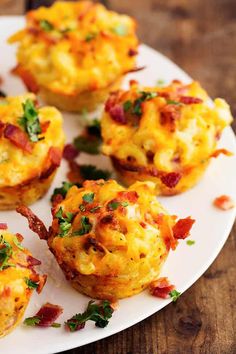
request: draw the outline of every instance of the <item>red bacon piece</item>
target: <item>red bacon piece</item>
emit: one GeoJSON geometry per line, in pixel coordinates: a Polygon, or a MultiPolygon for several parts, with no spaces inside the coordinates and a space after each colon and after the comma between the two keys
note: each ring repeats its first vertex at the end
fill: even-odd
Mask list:
{"type": "Polygon", "coordinates": [[[181,174],[177,172],[169,172],[171,173],[167,173],[161,176],[160,178],[163,184],[164,184],[169,188],[173,188],[177,185],[181,178],[181,174]]]}
{"type": "Polygon", "coordinates": [[[123,192],[124,191],[120,192],[119,191],[118,195],[122,200],[123,201],[127,201],[127,200],[132,203],[136,203],[138,199],[138,197],[139,197],[137,192],[135,191],[131,191],[123,192]]]}
{"type": "Polygon", "coordinates": [[[227,156],[231,156],[234,154],[226,149],[222,148],[223,149],[218,149],[214,151],[211,155],[211,157],[217,158],[220,154],[223,154],[227,156]]]}
{"type": "Polygon", "coordinates": [[[22,215],[22,216],[26,217],[28,221],[29,227],[33,232],[37,233],[40,239],[42,239],[46,240],[48,237],[48,232],[44,224],[27,206],[21,205],[16,208],[16,211],[22,215]]]}
{"type": "Polygon", "coordinates": [[[47,275],[45,274],[43,275],[39,275],[39,281],[38,285],[37,290],[36,290],[39,295],[43,289],[44,286],[47,280],[47,275]]]}
{"type": "Polygon", "coordinates": [[[62,155],[60,148],[56,147],[50,147],[46,161],[45,166],[46,166],[45,169],[40,176],[40,179],[44,179],[49,177],[55,170],[56,168],[60,166],[61,159],[62,155]]]}
{"type": "Polygon", "coordinates": [[[175,131],[176,127],[176,121],[180,119],[181,114],[180,111],[180,107],[177,105],[172,104],[168,104],[164,106],[161,112],[160,121],[161,124],[166,125],[168,126],[170,131],[173,132],[175,131]]]}
{"type": "Polygon", "coordinates": [[[0,230],[6,230],[8,228],[7,223],[0,223],[0,230]]]}
{"type": "Polygon", "coordinates": [[[150,284],[150,292],[153,296],[165,299],[169,297],[169,293],[175,289],[175,286],[171,284],[170,283],[168,279],[169,278],[163,277],[155,281],[150,284]]]}
{"type": "Polygon", "coordinates": [[[4,124],[1,120],[0,123],[0,138],[2,136],[5,126],[5,122],[4,124]]]}
{"type": "Polygon", "coordinates": [[[110,108],[109,113],[112,119],[118,123],[123,124],[127,124],[127,119],[126,119],[124,111],[123,106],[119,105],[121,104],[117,104],[110,108]]]}
{"type": "Polygon", "coordinates": [[[37,326],[44,327],[50,327],[57,319],[62,313],[63,312],[63,308],[57,305],[49,304],[51,303],[45,303],[36,314],[35,316],[40,318],[40,320],[38,324],[37,322],[37,326]]]}
{"type": "Polygon", "coordinates": [[[128,56],[132,57],[137,55],[138,53],[138,51],[132,48],[130,48],[128,52],[128,56]]]}
{"type": "Polygon", "coordinates": [[[9,140],[16,146],[29,153],[32,153],[32,147],[28,138],[26,134],[18,127],[12,124],[7,124],[5,129],[4,132],[4,137],[9,140]]]}
{"type": "Polygon", "coordinates": [[[46,133],[47,130],[50,125],[50,121],[44,121],[46,122],[42,122],[41,125],[41,129],[42,133],[46,133]]]}
{"type": "Polygon", "coordinates": [[[180,102],[186,104],[198,104],[203,103],[203,100],[200,98],[188,96],[181,96],[180,98],[180,102]]]}
{"type": "Polygon", "coordinates": [[[41,261],[29,255],[27,258],[27,263],[28,261],[29,266],[34,266],[41,265],[41,261]]]}
{"type": "Polygon", "coordinates": [[[184,219],[179,219],[175,225],[174,224],[173,230],[173,234],[175,239],[184,239],[188,236],[193,224],[195,223],[195,220],[190,217],[188,217],[184,219]]]}
{"type": "Polygon", "coordinates": [[[19,242],[21,242],[25,239],[24,238],[20,233],[16,233],[16,237],[19,242]]]}
{"type": "Polygon", "coordinates": [[[63,153],[63,158],[69,161],[72,160],[73,160],[79,155],[79,151],[77,150],[73,144],[68,144],[66,145],[65,145],[63,153]]]}
{"type": "Polygon", "coordinates": [[[233,201],[229,196],[225,195],[222,195],[216,198],[215,199],[213,203],[214,205],[215,206],[220,209],[225,211],[230,209],[234,207],[235,206],[233,201]]]}

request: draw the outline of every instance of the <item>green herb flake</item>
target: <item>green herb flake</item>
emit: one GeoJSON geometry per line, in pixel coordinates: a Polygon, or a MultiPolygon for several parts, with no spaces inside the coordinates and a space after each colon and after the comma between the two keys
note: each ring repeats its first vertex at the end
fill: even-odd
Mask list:
{"type": "Polygon", "coordinates": [[[73,236],[81,236],[90,232],[92,228],[92,224],[90,222],[88,217],[84,216],[82,216],[80,221],[81,223],[81,227],[80,229],[73,232],[73,236]]]}
{"type": "Polygon", "coordinates": [[[22,117],[19,119],[19,123],[23,128],[28,135],[31,141],[35,142],[39,141],[38,135],[42,133],[38,115],[38,111],[36,109],[32,100],[28,99],[22,105],[24,113],[22,117]]]}
{"type": "Polygon", "coordinates": [[[173,100],[167,99],[166,102],[168,105],[181,105],[181,102],[180,102],[173,100]]]}
{"type": "Polygon", "coordinates": [[[141,106],[143,102],[150,100],[158,96],[158,93],[156,92],[150,92],[142,91],[140,92],[141,96],[135,100],[133,106],[132,113],[138,116],[142,115],[142,110],[141,106]]]}
{"type": "Polygon", "coordinates": [[[87,193],[83,195],[82,198],[84,202],[88,203],[92,203],[94,199],[94,193],[87,193]]]}
{"type": "Polygon", "coordinates": [[[73,143],[77,150],[81,152],[85,152],[92,155],[96,155],[100,153],[100,150],[101,140],[96,138],[92,138],[88,136],[85,136],[81,135],[74,139],[73,143]]]}
{"type": "Polygon", "coordinates": [[[116,25],[113,29],[112,27],[113,34],[114,33],[119,36],[123,36],[127,35],[128,31],[128,29],[126,25],[121,23],[121,24],[116,25]]]}
{"type": "Polygon", "coordinates": [[[195,241],[193,240],[187,240],[186,243],[188,246],[191,246],[195,244],[195,241]]]}
{"type": "Polygon", "coordinates": [[[67,182],[62,182],[62,187],[56,188],[55,188],[51,197],[51,201],[53,201],[54,196],[59,194],[62,195],[63,198],[65,198],[67,193],[71,187],[75,185],[79,186],[78,184],[67,182]]]}
{"type": "Polygon", "coordinates": [[[86,180],[86,179],[91,180],[97,180],[102,179],[106,180],[110,178],[111,174],[112,173],[107,170],[97,169],[96,166],[92,165],[80,165],[80,173],[82,178],[86,180]]]}
{"type": "Polygon", "coordinates": [[[93,119],[92,123],[91,124],[87,126],[87,131],[89,135],[95,136],[100,139],[101,139],[101,124],[99,120],[97,119],[93,119]]]}
{"type": "Polygon", "coordinates": [[[53,24],[47,20],[43,19],[44,20],[40,20],[39,24],[40,28],[46,32],[49,32],[53,30],[54,28],[53,24]]]}
{"type": "Polygon", "coordinates": [[[41,319],[39,316],[32,316],[34,317],[29,317],[25,319],[23,323],[28,326],[35,326],[39,324],[41,319]]]}
{"type": "Polygon", "coordinates": [[[127,207],[129,205],[128,202],[127,202],[112,201],[108,203],[108,209],[111,210],[115,210],[120,206],[127,207]]]}
{"type": "Polygon", "coordinates": [[[0,271],[11,266],[15,266],[14,264],[8,263],[9,260],[12,255],[13,252],[12,247],[6,240],[5,242],[3,235],[1,235],[0,240],[0,271]]]}
{"type": "Polygon", "coordinates": [[[56,328],[60,328],[61,326],[61,324],[59,323],[54,322],[51,326],[51,327],[56,328]]]}
{"type": "Polygon", "coordinates": [[[166,83],[165,82],[163,79],[159,79],[156,81],[156,85],[160,87],[165,86],[166,83]]]}
{"type": "Polygon", "coordinates": [[[94,321],[96,326],[102,328],[106,327],[108,325],[109,321],[109,320],[112,316],[114,310],[112,308],[109,301],[105,300],[100,304],[96,304],[95,302],[91,300],[88,304],[87,308],[85,312],[74,315],[74,316],[65,322],[66,327],[72,332],[74,332],[83,328],[84,328],[85,324],[88,320],[94,321]]]}
{"type": "Polygon", "coordinates": [[[25,282],[27,285],[29,289],[37,289],[38,288],[38,284],[30,279],[29,278],[25,278],[25,282]]]}
{"type": "Polygon", "coordinates": [[[125,112],[127,112],[131,109],[132,105],[132,103],[129,99],[127,102],[126,100],[123,104],[123,108],[125,112]]]}
{"type": "Polygon", "coordinates": [[[75,214],[67,211],[66,216],[63,216],[63,210],[61,206],[60,208],[55,215],[59,222],[60,231],[59,236],[63,237],[67,234],[70,229],[72,225],[71,223],[73,218],[75,214]]]}
{"type": "Polygon", "coordinates": [[[88,33],[85,37],[85,41],[88,42],[89,42],[96,38],[98,34],[96,33],[88,33]]]}
{"type": "Polygon", "coordinates": [[[24,248],[18,240],[16,236],[13,237],[13,241],[15,245],[15,246],[21,250],[24,250],[24,248]]]}
{"type": "Polygon", "coordinates": [[[169,294],[172,299],[173,302],[176,302],[179,297],[180,297],[181,293],[182,292],[178,292],[177,290],[172,290],[169,294]]]}

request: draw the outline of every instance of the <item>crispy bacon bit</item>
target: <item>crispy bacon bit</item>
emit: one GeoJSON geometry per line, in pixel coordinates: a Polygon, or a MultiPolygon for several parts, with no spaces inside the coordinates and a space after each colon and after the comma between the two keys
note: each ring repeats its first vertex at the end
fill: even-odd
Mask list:
{"type": "MultiPolygon", "coordinates": [[[[54,212],[54,207],[55,207],[59,204],[64,200],[63,196],[60,194],[57,194],[53,195],[52,199],[52,203],[53,209],[52,207],[52,212],[54,212]]],[[[52,215],[54,215],[53,213],[52,215]]]]}
{"type": "Polygon", "coordinates": [[[41,179],[45,179],[49,177],[55,170],[56,168],[60,166],[61,159],[62,155],[60,148],[56,147],[50,147],[48,153],[48,157],[47,155],[45,166],[45,170],[41,173],[40,178],[41,179]]]}
{"type": "Polygon", "coordinates": [[[122,106],[118,104],[116,104],[116,105],[110,108],[109,113],[110,114],[112,119],[118,123],[123,124],[127,124],[127,120],[125,116],[124,110],[122,106]]]}
{"type": "Polygon", "coordinates": [[[132,203],[136,203],[138,199],[138,197],[139,197],[137,192],[135,191],[129,191],[125,192],[121,191],[123,192],[118,192],[118,196],[123,200],[121,201],[127,201],[127,200],[132,203]]]}
{"type": "Polygon", "coordinates": [[[41,265],[41,261],[29,255],[27,258],[27,263],[28,261],[29,266],[34,266],[41,265]]]}
{"type": "Polygon", "coordinates": [[[11,141],[14,145],[29,153],[33,152],[32,151],[32,147],[26,134],[18,127],[12,124],[7,124],[5,129],[4,132],[4,137],[11,141]]]}
{"type": "Polygon", "coordinates": [[[100,219],[100,223],[103,224],[109,224],[113,222],[113,214],[108,214],[104,216],[100,219]]]}
{"type": "Polygon", "coordinates": [[[153,296],[165,299],[169,297],[169,293],[175,289],[175,286],[171,284],[170,283],[167,277],[163,277],[151,283],[149,288],[150,290],[150,292],[153,296]]]}
{"type": "Polygon", "coordinates": [[[140,224],[144,229],[147,227],[146,223],[141,221],[140,224]]]}
{"type": "Polygon", "coordinates": [[[37,290],[36,290],[38,294],[40,294],[47,280],[47,275],[45,274],[43,275],[39,275],[39,281],[38,285],[37,290]]]}
{"type": "Polygon", "coordinates": [[[21,205],[16,208],[16,211],[28,219],[29,227],[33,232],[37,233],[40,239],[42,239],[46,240],[48,237],[48,232],[44,224],[27,206],[21,205]]]}
{"type": "Polygon", "coordinates": [[[68,144],[66,145],[65,145],[63,153],[63,158],[69,161],[72,160],[73,160],[79,155],[79,151],[77,150],[73,144],[68,144]]]}
{"type": "Polygon", "coordinates": [[[161,176],[161,180],[163,184],[164,184],[169,188],[173,188],[177,185],[181,178],[181,174],[176,172],[169,172],[171,173],[167,173],[161,176]]]}
{"type": "Polygon", "coordinates": [[[174,132],[176,128],[176,124],[177,120],[179,120],[181,115],[180,110],[180,106],[172,104],[167,104],[162,108],[160,118],[160,123],[168,126],[171,132],[174,132]]]}
{"type": "Polygon", "coordinates": [[[8,227],[6,223],[0,223],[0,230],[6,230],[8,227]]]}
{"type": "Polygon", "coordinates": [[[203,100],[200,98],[188,96],[181,96],[180,98],[180,102],[184,104],[198,104],[203,103],[203,100]]]}
{"type": "Polygon", "coordinates": [[[232,156],[233,154],[233,153],[223,148],[222,149],[218,149],[214,151],[211,155],[211,157],[217,158],[220,154],[223,154],[227,156],[232,156]]]}
{"type": "Polygon", "coordinates": [[[16,237],[19,242],[21,242],[25,239],[24,238],[20,233],[16,233],[16,237]]]}
{"type": "Polygon", "coordinates": [[[42,327],[50,327],[57,319],[62,313],[63,312],[63,308],[57,305],[49,304],[51,303],[45,303],[36,314],[35,316],[41,319],[40,320],[36,325],[42,327]]]}
{"type": "Polygon", "coordinates": [[[130,48],[128,52],[128,56],[133,57],[131,56],[136,56],[138,53],[138,51],[132,48],[130,48]]]}
{"type": "Polygon", "coordinates": [[[184,239],[188,236],[193,224],[195,223],[195,220],[190,217],[188,217],[184,219],[179,219],[175,225],[174,224],[173,230],[173,234],[175,239],[184,239]]]}
{"type": "Polygon", "coordinates": [[[218,196],[220,197],[215,198],[214,203],[213,201],[214,206],[220,209],[225,211],[231,209],[235,206],[233,201],[229,196],[225,195],[218,196]]]}
{"type": "Polygon", "coordinates": [[[1,120],[0,123],[0,138],[2,136],[5,126],[5,122],[4,124],[1,120]]]}
{"type": "Polygon", "coordinates": [[[46,121],[41,123],[40,122],[41,128],[41,130],[43,134],[46,133],[47,130],[50,125],[50,121],[46,121]]]}

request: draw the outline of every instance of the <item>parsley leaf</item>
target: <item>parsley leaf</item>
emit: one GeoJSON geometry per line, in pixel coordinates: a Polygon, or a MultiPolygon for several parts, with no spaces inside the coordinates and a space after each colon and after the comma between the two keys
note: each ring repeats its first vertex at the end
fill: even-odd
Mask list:
{"type": "Polygon", "coordinates": [[[8,242],[4,240],[3,235],[1,235],[0,242],[0,271],[13,265],[8,263],[9,260],[13,252],[12,247],[8,242]]]}
{"type": "Polygon", "coordinates": [[[85,152],[92,155],[95,155],[100,153],[100,150],[101,140],[96,138],[92,138],[88,136],[85,136],[81,135],[74,139],[73,143],[77,150],[83,152],[85,152]]]}
{"type": "Polygon", "coordinates": [[[49,32],[53,30],[54,28],[53,24],[47,20],[43,19],[44,20],[40,20],[39,24],[41,29],[47,32],[49,32]]]}
{"type": "Polygon", "coordinates": [[[97,37],[98,34],[96,33],[91,33],[93,32],[89,33],[85,36],[85,41],[88,42],[89,42],[97,37]]]}
{"type": "Polygon", "coordinates": [[[92,224],[89,222],[89,218],[85,216],[82,216],[80,221],[81,223],[81,227],[80,229],[73,232],[73,236],[79,235],[80,236],[81,236],[90,232],[92,228],[92,224]]]}
{"type": "Polygon", "coordinates": [[[85,201],[87,203],[92,203],[94,199],[94,193],[87,193],[82,196],[83,201],[85,201]]]}
{"type": "Polygon", "coordinates": [[[89,126],[87,126],[87,130],[88,134],[95,136],[100,139],[101,139],[101,125],[99,120],[96,119],[95,118],[89,126]]]}
{"type": "Polygon", "coordinates": [[[186,243],[187,245],[191,246],[195,244],[195,241],[193,240],[187,240],[186,243]]]}
{"type": "Polygon", "coordinates": [[[77,183],[66,182],[62,182],[62,187],[56,188],[55,188],[51,197],[51,201],[53,201],[53,198],[54,196],[59,194],[62,195],[63,198],[65,198],[67,193],[71,187],[75,185],[79,187],[81,187],[81,185],[77,183]]]}
{"type": "Polygon", "coordinates": [[[106,327],[109,323],[109,319],[112,317],[113,311],[109,301],[105,300],[100,304],[96,304],[95,302],[91,300],[88,304],[87,309],[82,313],[77,314],[65,322],[65,324],[71,332],[73,332],[81,329],[84,328],[85,324],[88,320],[94,321],[96,326],[102,328],[106,327]]]}
{"type": "Polygon", "coordinates": [[[35,316],[26,318],[25,319],[23,323],[28,326],[36,326],[38,323],[39,325],[39,323],[41,319],[39,316],[35,316]]]}
{"type": "Polygon", "coordinates": [[[38,284],[30,279],[29,278],[25,278],[25,282],[27,285],[29,289],[37,289],[38,288],[38,284]]]}
{"type": "Polygon", "coordinates": [[[83,179],[94,180],[102,179],[106,180],[110,178],[111,174],[112,173],[107,170],[97,169],[96,166],[92,165],[80,165],[80,173],[83,179]]]}
{"type": "Polygon", "coordinates": [[[127,112],[131,109],[132,105],[132,101],[128,100],[123,103],[123,108],[125,112],[127,112]]]}
{"type": "Polygon", "coordinates": [[[172,105],[181,105],[181,102],[180,102],[173,100],[168,99],[166,100],[167,104],[172,105]]]}
{"type": "Polygon", "coordinates": [[[112,201],[107,204],[109,205],[107,205],[109,210],[116,210],[120,205],[125,207],[129,205],[128,202],[126,202],[112,201]]]}
{"type": "Polygon", "coordinates": [[[61,206],[60,208],[55,215],[59,222],[60,230],[59,236],[64,237],[68,232],[72,225],[71,223],[73,218],[75,214],[67,211],[66,216],[67,217],[63,216],[63,210],[61,206]]]}
{"type": "Polygon", "coordinates": [[[123,36],[127,35],[128,29],[126,25],[121,23],[116,26],[117,27],[112,28],[112,31],[119,36],[123,36]]]}
{"type": "Polygon", "coordinates": [[[132,113],[139,116],[142,115],[142,111],[141,104],[145,101],[149,100],[158,96],[158,93],[156,92],[150,92],[142,91],[140,92],[141,96],[134,101],[133,110],[132,108],[132,113]]]}
{"type": "Polygon", "coordinates": [[[38,116],[38,113],[36,109],[32,100],[28,99],[22,105],[24,111],[24,115],[19,119],[19,123],[24,129],[32,142],[36,142],[39,140],[38,135],[42,132],[38,116]]]}
{"type": "Polygon", "coordinates": [[[169,294],[172,299],[173,302],[176,302],[179,297],[180,297],[181,293],[182,292],[178,292],[177,290],[172,290],[169,294]]]}

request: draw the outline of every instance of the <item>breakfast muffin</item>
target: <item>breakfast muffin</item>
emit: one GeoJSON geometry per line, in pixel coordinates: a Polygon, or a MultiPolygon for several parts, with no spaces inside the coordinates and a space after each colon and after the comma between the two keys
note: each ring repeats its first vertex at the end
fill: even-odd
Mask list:
{"type": "Polygon", "coordinates": [[[35,272],[34,267],[41,264],[40,261],[32,257],[31,253],[20,244],[23,238],[20,234],[12,235],[7,229],[7,225],[2,223],[0,225],[0,305],[0,337],[4,336],[14,329],[19,323],[24,313],[34,289],[36,289],[40,293],[46,280],[46,275],[39,275],[35,272]]]}
{"type": "MultiPolygon", "coordinates": [[[[50,249],[56,258],[66,277],[77,290],[93,298],[113,300],[130,296],[139,293],[158,277],[162,266],[169,252],[170,248],[175,249],[178,239],[187,237],[194,221],[190,217],[177,221],[175,216],[168,215],[155,196],[155,184],[151,182],[138,182],[126,189],[113,180],[99,180],[95,181],[85,181],[83,187],[71,186],[64,199],[52,208],[53,220],[47,241],[50,249]]],[[[19,211],[27,217],[27,212],[23,211],[19,207],[19,211]]]]}
{"type": "Polygon", "coordinates": [[[175,79],[168,87],[151,87],[140,88],[136,81],[132,81],[128,91],[122,90],[112,93],[106,103],[101,125],[103,142],[102,152],[110,157],[121,181],[128,186],[137,181],[151,180],[156,184],[156,194],[171,195],[183,192],[196,184],[203,174],[212,157],[217,157],[219,152],[229,154],[224,148],[216,152],[216,146],[223,129],[232,122],[232,116],[228,104],[222,99],[217,98],[212,103],[207,94],[196,81],[186,85],[175,79]]]}
{"type": "Polygon", "coordinates": [[[60,113],[53,107],[44,107],[38,108],[36,103],[34,94],[26,94],[21,96],[9,97],[0,99],[0,205],[0,210],[14,209],[18,204],[31,204],[44,195],[49,188],[57,168],[60,164],[61,157],[64,143],[64,134],[62,130],[62,118],[60,113]]]}
{"type": "Polygon", "coordinates": [[[125,15],[120,15],[106,9],[103,5],[87,1],[73,2],[62,2],[54,3],[50,8],[41,7],[28,13],[26,17],[26,28],[16,33],[9,39],[10,43],[19,42],[17,57],[18,64],[14,72],[22,78],[29,91],[37,93],[48,103],[66,111],[72,111],[93,110],[97,105],[105,100],[109,92],[118,88],[124,75],[130,71],[135,70],[135,57],[137,53],[138,40],[135,34],[136,25],[133,19],[125,15]]]}

